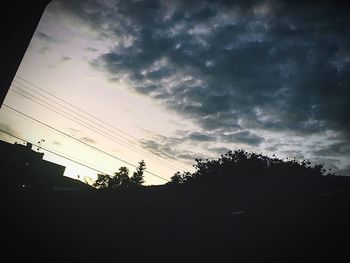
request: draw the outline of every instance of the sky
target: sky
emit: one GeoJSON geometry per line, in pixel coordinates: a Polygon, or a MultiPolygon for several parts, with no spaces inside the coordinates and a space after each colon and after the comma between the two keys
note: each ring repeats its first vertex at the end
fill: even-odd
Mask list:
{"type": "MultiPolygon", "coordinates": [[[[90,0],[83,1],[53,0],[46,8],[18,70],[4,104],[70,136],[70,138],[5,106],[0,109],[0,128],[34,142],[41,142],[42,146],[110,174],[125,164],[132,172],[139,161],[145,159],[147,168],[146,184],[161,184],[166,181],[153,175],[168,179],[178,170],[193,171],[194,158],[217,158],[230,149],[244,149],[282,158],[308,159],[315,163],[322,163],[337,174],[350,175],[350,124],[348,115],[350,111],[350,20],[345,7],[330,1],[304,2],[294,1],[148,1],[136,0],[132,1],[90,0]]],[[[95,179],[97,171],[83,167],[46,152],[45,158],[66,165],[66,176],[95,179]]],[[[2,133],[1,139],[16,141],[2,133]]]]}

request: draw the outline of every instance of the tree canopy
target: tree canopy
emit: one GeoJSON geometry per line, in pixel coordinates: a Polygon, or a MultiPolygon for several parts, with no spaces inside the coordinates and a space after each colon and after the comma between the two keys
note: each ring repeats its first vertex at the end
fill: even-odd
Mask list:
{"type": "Polygon", "coordinates": [[[194,166],[197,170],[193,173],[185,172],[182,173],[178,172],[171,177],[171,184],[178,184],[208,181],[212,183],[215,182],[226,182],[229,180],[239,176],[249,176],[253,175],[258,176],[262,175],[279,176],[322,176],[326,172],[322,164],[318,164],[312,165],[310,161],[307,160],[299,161],[295,159],[280,159],[274,156],[270,157],[252,152],[248,152],[240,149],[241,150],[229,151],[216,160],[209,160],[195,159],[196,163],[194,166]]]}
{"type": "Polygon", "coordinates": [[[99,189],[111,189],[120,188],[133,187],[137,187],[141,186],[144,182],[144,172],[146,169],[146,165],[144,161],[145,160],[142,160],[131,177],[129,175],[129,170],[128,168],[123,166],[119,168],[119,170],[112,176],[105,174],[98,174],[98,179],[94,182],[93,186],[99,189]]]}
{"type": "Polygon", "coordinates": [[[137,167],[135,173],[134,171],[132,178],[131,176],[130,181],[131,185],[142,185],[144,182],[144,175],[143,175],[146,168],[146,165],[143,159],[140,163],[139,161],[139,166],[137,167]]]}

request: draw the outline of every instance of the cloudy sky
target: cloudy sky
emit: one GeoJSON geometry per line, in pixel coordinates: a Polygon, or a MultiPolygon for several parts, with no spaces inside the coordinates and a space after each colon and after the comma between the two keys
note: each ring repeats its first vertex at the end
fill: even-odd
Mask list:
{"type": "MultiPolygon", "coordinates": [[[[145,158],[149,171],[168,179],[176,170],[190,170],[195,157],[215,158],[229,149],[243,148],[268,155],[306,159],[325,164],[338,174],[350,174],[350,121],[350,19],[345,7],[328,1],[314,3],[285,1],[127,1],[73,1],[53,0],[46,9],[19,69],[11,90],[5,103],[60,130],[133,164],[145,158]],[[113,135],[114,140],[45,108],[23,96],[23,89],[34,88],[31,83],[106,122],[98,127],[113,135]],[[121,144],[122,140],[129,143],[129,149],[121,144]]],[[[44,137],[46,147],[115,171],[123,163],[56,134],[2,106],[1,117],[2,128],[14,131],[29,139],[37,141],[44,137]]],[[[148,174],[146,182],[156,184],[164,182],[148,174]]],[[[74,177],[76,173],[72,167],[67,174],[74,177]]]]}

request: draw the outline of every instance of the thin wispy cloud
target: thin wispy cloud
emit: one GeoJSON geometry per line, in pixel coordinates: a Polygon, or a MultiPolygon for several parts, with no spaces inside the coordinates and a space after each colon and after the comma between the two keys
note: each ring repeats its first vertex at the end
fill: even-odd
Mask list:
{"type": "Polygon", "coordinates": [[[40,31],[36,33],[36,35],[39,39],[45,41],[43,42],[52,43],[57,42],[57,40],[52,36],[46,33],[40,31]]]}
{"type": "Polygon", "coordinates": [[[87,143],[92,144],[96,144],[96,140],[93,139],[89,137],[85,136],[83,137],[81,137],[80,140],[87,143]]]}
{"type": "MultiPolygon", "coordinates": [[[[0,125],[0,129],[7,133],[11,134],[15,136],[21,136],[21,133],[19,132],[14,128],[8,124],[6,123],[2,123],[1,121],[0,125]]],[[[1,132],[0,135],[1,137],[6,136],[7,136],[7,135],[1,132]]]]}

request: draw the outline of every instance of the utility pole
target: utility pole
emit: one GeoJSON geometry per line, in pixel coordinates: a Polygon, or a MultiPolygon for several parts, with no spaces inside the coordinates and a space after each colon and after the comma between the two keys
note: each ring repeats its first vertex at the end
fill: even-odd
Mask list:
{"type": "Polygon", "coordinates": [[[0,25],[1,38],[0,45],[0,105],[1,107],[10,86],[21,62],[32,37],[35,31],[46,6],[52,0],[37,0],[33,1],[23,0],[10,0],[1,2],[0,25]]]}

